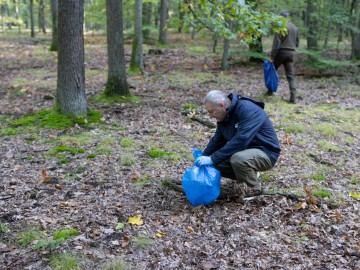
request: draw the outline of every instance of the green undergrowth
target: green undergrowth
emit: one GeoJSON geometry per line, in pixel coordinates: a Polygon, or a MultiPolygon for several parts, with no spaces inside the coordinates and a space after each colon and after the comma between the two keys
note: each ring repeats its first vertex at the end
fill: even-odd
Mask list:
{"type": "Polygon", "coordinates": [[[59,254],[55,254],[51,256],[49,263],[53,270],[81,270],[80,263],[81,262],[79,257],[71,253],[65,252],[67,253],[59,254]]]}
{"type": "Polygon", "coordinates": [[[151,149],[147,151],[149,157],[154,158],[166,158],[172,160],[179,160],[180,158],[179,154],[174,152],[168,152],[158,149],[151,149]]]}
{"type": "Polygon", "coordinates": [[[100,93],[102,94],[92,97],[90,100],[94,102],[105,104],[124,103],[138,103],[142,100],[139,97],[131,95],[111,95],[109,96],[104,94],[104,93],[100,93]]]}
{"type": "Polygon", "coordinates": [[[91,124],[95,124],[102,123],[101,119],[101,114],[96,111],[91,111],[85,116],[76,117],[74,116],[59,113],[54,110],[43,110],[33,114],[29,114],[15,120],[10,121],[10,125],[14,128],[28,128],[28,127],[40,129],[40,128],[59,129],[65,129],[73,126],[76,124],[80,126],[88,126],[91,124]]]}

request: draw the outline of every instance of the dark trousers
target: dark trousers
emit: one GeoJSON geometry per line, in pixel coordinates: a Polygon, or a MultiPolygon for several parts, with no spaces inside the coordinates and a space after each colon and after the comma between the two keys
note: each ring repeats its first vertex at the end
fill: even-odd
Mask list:
{"type": "Polygon", "coordinates": [[[283,65],[285,70],[287,80],[289,84],[290,93],[295,94],[296,92],[295,73],[295,52],[293,51],[280,50],[275,57],[273,62],[276,70],[278,69],[280,65],[283,65]]]}

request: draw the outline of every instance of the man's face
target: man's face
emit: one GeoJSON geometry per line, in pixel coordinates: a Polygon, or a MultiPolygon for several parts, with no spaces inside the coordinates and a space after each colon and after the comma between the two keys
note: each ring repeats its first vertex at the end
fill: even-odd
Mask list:
{"type": "Polygon", "coordinates": [[[221,122],[225,120],[226,116],[226,109],[224,104],[222,103],[219,104],[205,103],[205,108],[208,112],[210,117],[214,118],[218,121],[216,122],[221,122]]]}

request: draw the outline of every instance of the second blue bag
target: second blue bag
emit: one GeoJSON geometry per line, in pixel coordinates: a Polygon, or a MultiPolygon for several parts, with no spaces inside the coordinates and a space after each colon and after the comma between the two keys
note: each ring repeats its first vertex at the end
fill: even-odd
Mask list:
{"type": "Polygon", "coordinates": [[[278,85],[279,81],[278,77],[274,64],[269,62],[270,61],[264,61],[264,75],[265,85],[268,90],[272,92],[276,92],[278,85]]]}
{"type": "MultiPolygon", "coordinates": [[[[191,204],[193,206],[206,205],[217,199],[220,194],[220,173],[215,167],[211,166],[203,166],[199,167],[194,165],[186,170],[183,176],[182,181],[182,185],[184,189],[186,196],[191,204]]],[[[193,149],[193,155],[195,159],[202,155],[202,151],[197,149],[193,149]]]]}

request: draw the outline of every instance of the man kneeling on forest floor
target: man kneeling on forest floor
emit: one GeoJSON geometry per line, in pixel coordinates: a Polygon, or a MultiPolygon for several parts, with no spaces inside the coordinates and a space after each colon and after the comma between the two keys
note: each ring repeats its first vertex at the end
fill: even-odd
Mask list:
{"type": "Polygon", "coordinates": [[[204,102],[205,107],[211,117],[217,119],[217,128],[214,135],[203,152],[203,156],[199,157],[195,160],[195,165],[199,166],[210,165],[214,165],[220,172],[221,176],[243,182],[248,186],[256,190],[262,192],[261,183],[259,179],[259,171],[265,171],[273,168],[280,154],[280,147],[278,139],[272,124],[264,109],[264,103],[243,96],[239,96],[233,93],[228,95],[218,90],[212,90],[206,96],[204,102]]]}

